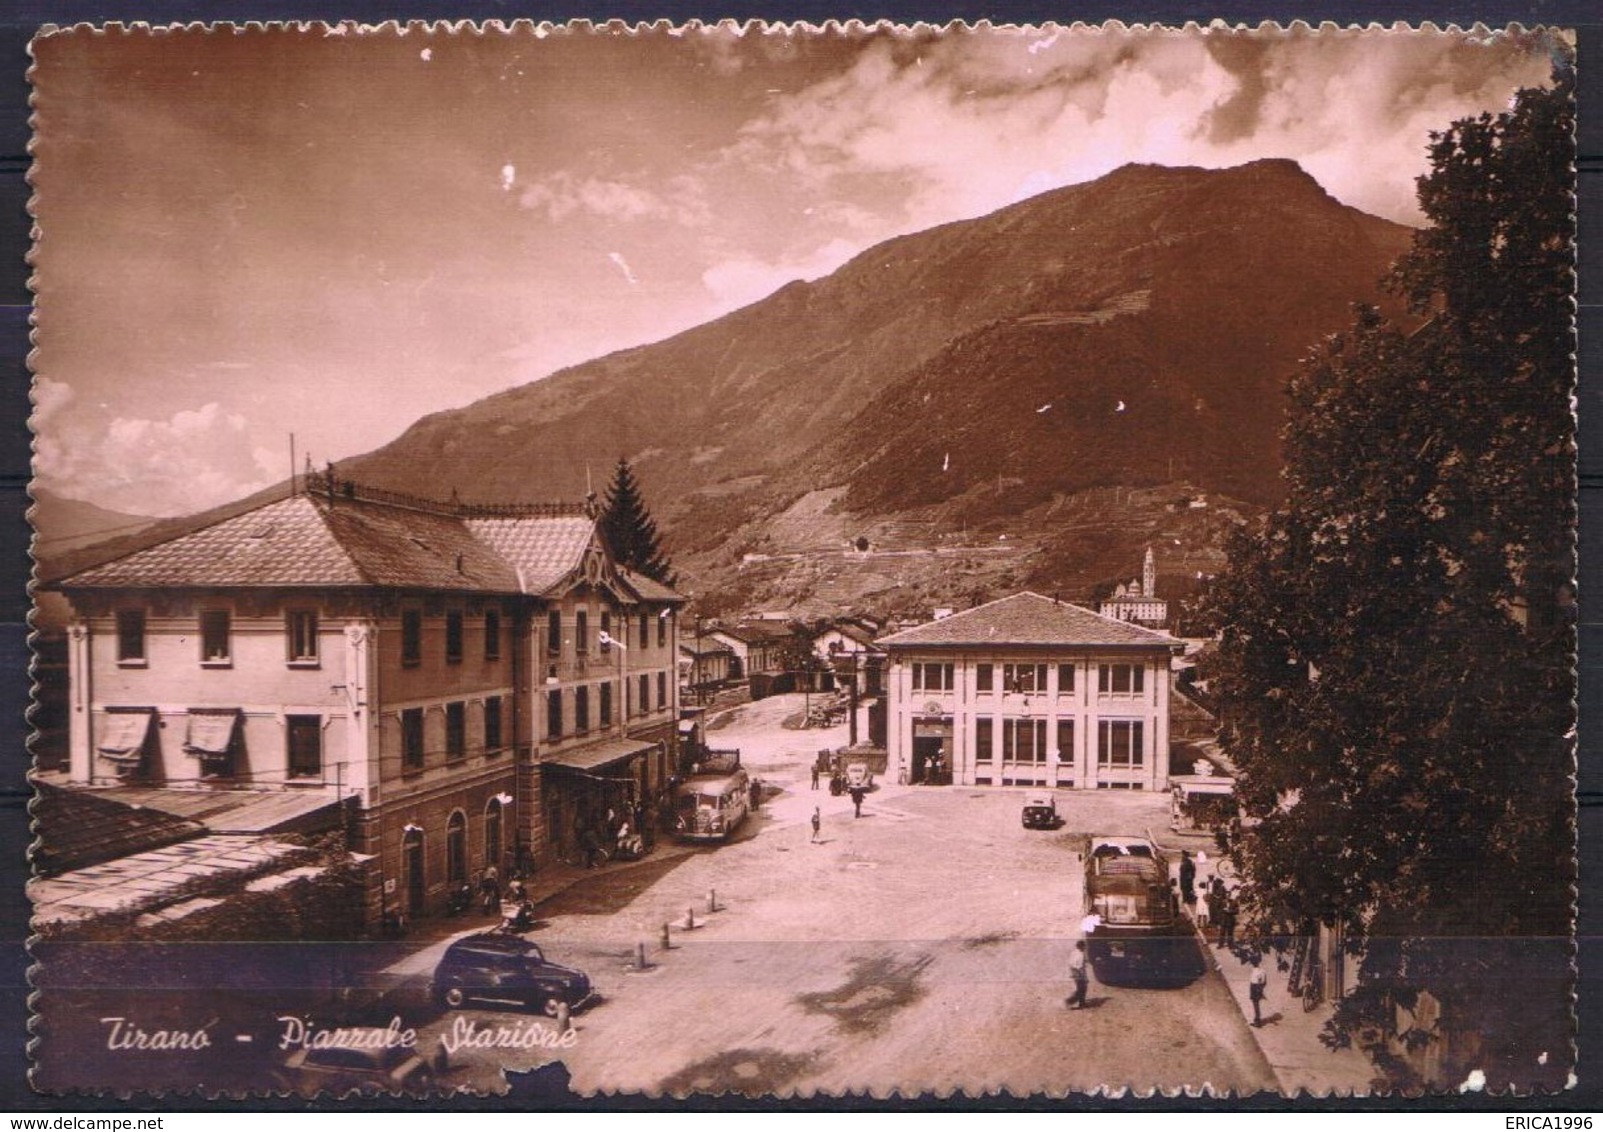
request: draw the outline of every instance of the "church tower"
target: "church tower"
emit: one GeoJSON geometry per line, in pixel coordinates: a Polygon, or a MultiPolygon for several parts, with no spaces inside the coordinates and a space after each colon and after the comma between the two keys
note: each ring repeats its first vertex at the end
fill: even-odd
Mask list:
{"type": "Polygon", "coordinates": [[[1143,567],[1142,582],[1143,596],[1149,598],[1156,597],[1156,582],[1155,559],[1150,544],[1146,549],[1143,567]]]}

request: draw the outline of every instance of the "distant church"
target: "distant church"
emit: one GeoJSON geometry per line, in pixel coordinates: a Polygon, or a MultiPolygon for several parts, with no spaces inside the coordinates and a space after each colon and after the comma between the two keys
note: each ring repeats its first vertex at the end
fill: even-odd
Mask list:
{"type": "Polygon", "coordinates": [[[1155,629],[1163,628],[1167,620],[1167,601],[1156,597],[1156,572],[1153,551],[1149,545],[1144,558],[1142,577],[1117,586],[1112,596],[1100,603],[1099,612],[1105,616],[1155,629]]]}

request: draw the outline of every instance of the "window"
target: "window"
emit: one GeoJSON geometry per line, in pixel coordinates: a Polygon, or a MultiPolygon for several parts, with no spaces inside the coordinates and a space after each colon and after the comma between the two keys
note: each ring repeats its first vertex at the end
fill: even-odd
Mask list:
{"type": "Polygon", "coordinates": [[[1144,666],[1128,664],[1101,664],[1099,668],[1099,693],[1106,695],[1138,695],[1144,691],[1144,666]]]}
{"type": "Polygon", "coordinates": [[[954,665],[950,663],[913,663],[913,690],[918,691],[951,691],[954,685],[954,665]]]}
{"type": "Polygon", "coordinates": [[[1075,759],[1074,746],[1074,719],[1059,719],[1057,723],[1056,743],[1059,762],[1066,765],[1072,765],[1075,759]]]}
{"type": "Polygon", "coordinates": [[[288,776],[293,777],[320,777],[322,770],[322,718],[315,715],[288,715],[286,719],[288,776]]]}
{"type": "Polygon", "coordinates": [[[498,799],[492,798],[486,807],[484,836],[486,865],[499,868],[502,863],[503,852],[502,843],[502,804],[498,799]]]}
{"type": "Polygon", "coordinates": [[[580,656],[585,655],[589,652],[588,627],[588,611],[581,610],[576,613],[576,651],[580,656]]]}
{"type": "Polygon", "coordinates": [[[611,631],[612,625],[612,619],[609,611],[602,611],[600,619],[600,651],[604,653],[610,651],[612,643],[611,631]]]}
{"type": "Polygon", "coordinates": [[[976,690],[980,692],[993,692],[994,665],[990,663],[981,663],[976,666],[976,690]]]}
{"type": "Polygon", "coordinates": [[[447,611],[446,616],[446,630],[445,659],[448,664],[459,664],[463,658],[463,615],[461,611],[447,611]]]}
{"type": "Polygon", "coordinates": [[[1010,693],[1031,694],[1045,691],[1047,666],[1043,664],[1005,664],[1003,668],[1003,690],[1010,693]]]}
{"type": "Polygon", "coordinates": [[[460,812],[455,812],[449,818],[447,830],[447,875],[451,883],[459,885],[467,880],[466,840],[466,817],[460,812]]]}
{"type": "Polygon", "coordinates": [[[1143,736],[1143,721],[1104,720],[1099,722],[1098,751],[1098,767],[1103,770],[1120,771],[1139,771],[1144,765],[1143,736]]]}
{"type": "Polygon", "coordinates": [[[401,714],[402,736],[402,755],[403,771],[407,772],[423,770],[425,761],[424,732],[424,713],[422,708],[405,709],[401,714]]]}
{"type": "Polygon", "coordinates": [[[665,647],[667,643],[668,624],[670,613],[668,609],[661,610],[657,617],[657,643],[659,647],[665,647]]]}
{"type": "Polygon", "coordinates": [[[403,610],[401,628],[402,633],[401,652],[401,664],[414,667],[422,662],[422,617],[421,610],[403,610]]]}
{"type": "Polygon", "coordinates": [[[456,761],[466,756],[466,706],[464,702],[456,701],[447,704],[445,709],[446,723],[446,757],[448,761],[456,761]]]}
{"type": "Polygon", "coordinates": [[[227,663],[230,659],[231,614],[226,610],[206,610],[201,613],[201,654],[203,663],[227,663]]]}
{"type": "Polygon", "coordinates": [[[554,609],[548,612],[547,639],[547,652],[552,655],[560,655],[562,648],[562,624],[560,610],[554,609]]]}
{"type": "Polygon", "coordinates": [[[119,610],[116,616],[117,646],[117,659],[120,664],[138,664],[146,661],[145,629],[145,610],[119,610]]]}
{"type": "Polygon", "coordinates": [[[666,688],[666,672],[659,671],[657,674],[657,706],[659,709],[667,707],[668,702],[666,688]]]}
{"type": "Polygon", "coordinates": [[[1075,689],[1075,664],[1058,664],[1058,694],[1071,694],[1075,689]]]}
{"type": "Polygon", "coordinates": [[[990,763],[994,757],[993,719],[989,717],[975,717],[975,756],[976,762],[990,763]]]}
{"type": "Polygon", "coordinates": [[[484,704],[484,747],[487,753],[496,752],[503,748],[502,729],[502,698],[498,696],[486,697],[484,704]]]}
{"type": "Polygon", "coordinates": [[[649,647],[649,641],[650,617],[647,612],[641,612],[638,617],[639,639],[639,648],[644,649],[649,647]]]}
{"type": "Polygon", "coordinates": [[[1046,720],[1004,719],[1003,724],[1003,760],[1007,763],[1032,764],[1044,764],[1046,760],[1046,720]]]}
{"type": "Polygon", "coordinates": [[[613,686],[611,681],[602,683],[599,687],[599,722],[601,727],[609,727],[612,722],[612,712],[613,686]]]}
{"type": "Polygon", "coordinates": [[[550,740],[559,740],[563,734],[562,692],[558,690],[552,690],[547,693],[547,735],[550,740]]]}
{"type": "Polygon", "coordinates": [[[636,709],[637,714],[644,715],[650,711],[650,680],[648,674],[641,674],[638,678],[638,693],[636,709]]]}
{"type": "Polygon", "coordinates": [[[292,665],[315,665],[318,660],[318,617],[316,611],[304,610],[293,610],[286,613],[287,660],[292,665]]]}
{"type": "Polygon", "coordinates": [[[575,689],[575,729],[577,733],[583,734],[589,731],[589,687],[580,687],[575,689]]]}
{"type": "Polygon", "coordinates": [[[492,609],[486,611],[484,615],[484,660],[489,661],[499,660],[501,653],[501,630],[500,615],[498,610],[492,609]]]}

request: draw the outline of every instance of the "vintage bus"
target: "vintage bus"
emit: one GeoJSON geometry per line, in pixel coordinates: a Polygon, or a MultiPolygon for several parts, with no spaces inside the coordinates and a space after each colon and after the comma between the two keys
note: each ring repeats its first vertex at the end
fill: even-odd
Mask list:
{"type": "Polygon", "coordinates": [[[1202,973],[1201,958],[1189,924],[1179,912],[1167,857],[1147,838],[1131,836],[1092,836],[1085,859],[1085,922],[1088,956],[1099,979],[1105,982],[1189,982],[1202,973]]]}
{"type": "Polygon", "coordinates": [[[674,806],[674,831],[680,839],[698,841],[724,841],[737,829],[749,814],[751,789],[750,778],[744,769],[737,766],[725,773],[695,775],[682,783],[675,789],[674,806]]]}

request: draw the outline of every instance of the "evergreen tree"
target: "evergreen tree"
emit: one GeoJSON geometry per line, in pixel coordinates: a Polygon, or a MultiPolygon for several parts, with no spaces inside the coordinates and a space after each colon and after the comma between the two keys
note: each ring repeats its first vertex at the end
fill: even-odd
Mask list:
{"type": "Polygon", "coordinates": [[[645,504],[639,484],[627,460],[620,457],[606,495],[600,522],[602,530],[619,564],[668,586],[676,579],[670,563],[660,550],[658,530],[645,504]]]}
{"type": "MultiPolygon", "coordinates": [[[[1238,768],[1240,815],[1222,831],[1244,875],[1243,909],[1260,938],[1327,924],[1363,947],[1354,992],[1341,1006],[1338,1023],[1388,1026],[1426,990],[1442,1005],[1441,1027],[1460,1038],[1444,1055],[1439,1083],[1481,1068],[1494,1088],[1561,1087],[1572,1064],[1568,958],[1574,861],[1572,789],[1575,639],[1566,586],[1574,571],[1573,278],[1573,81],[1560,72],[1552,89],[1521,91],[1509,112],[1462,121],[1432,138],[1431,171],[1418,182],[1428,221],[1392,281],[1426,323],[1408,334],[1367,308],[1292,378],[1285,444],[1287,503],[1257,530],[1237,536],[1209,601],[1222,641],[1209,673],[1221,710],[1221,741],[1238,768]]],[[[1376,1057],[1406,1084],[1402,1063],[1376,1057]]]]}

